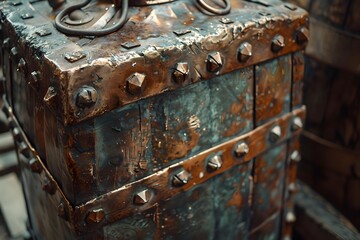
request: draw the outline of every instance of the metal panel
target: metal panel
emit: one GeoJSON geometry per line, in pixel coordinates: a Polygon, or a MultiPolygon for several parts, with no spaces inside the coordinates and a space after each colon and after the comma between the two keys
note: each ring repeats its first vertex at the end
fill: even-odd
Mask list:
{"type": "Polygon", "coordinates": [[[250,188],[249,179],[251,162],[243,165],[239,165],[233,168],[229,171],[221,174],[210,180],[172,198],[160,202],[150,209],[139,213],[108,226],[104,227],[104,233],[105,239],[167,239],[171,240],[180,239],[195,239],[199,238],[206,239],[248,239],[248,216],[250,209],[248,200],[250,188]]]}
{"type": "Polygon", "coordinates": [[[301,106],[303,102],[302,100],[303,94],[303,85],[304,75],[305,61],[304,56],[302,52],[297,52],[292,55],[292,104],[291,108],[294,109],[301,106]]]}
{"type": "Polygon", "coordinates": [[[207,82],[200,82],[183,88],[175,92],[165,93],[155,98],[146,99],[111,112],[95,119],[94,131],[95,141],[96,166],[94,166],[95,178],[98,185],[98,193],[101,194],[152,173],[172,164],[240,135],[249,132],[252,128],[253,90],[253,68],[249,67],[232,73],[220,76],[207,82]]]}
{"type": "Polygon", "coordinates": [[[287,55],[282,57],[266,62],[255,67],[256,91],[256,114],[255,119],[257,127],[270,119],[290,111],[290,97],[292,73],[292,68],[291,55],[287,55]]]}
{"type": "Polygon", "coordinates": [[[252,215],[251,228],[252,230],[258,227],[275,213],[281,211],[283,204],[283,193],[285,177],[286,156],[287,148],[287,144],[282,144],[272,149],[255,159],[254,170],[254,181],[252,209],[252,215]]]}

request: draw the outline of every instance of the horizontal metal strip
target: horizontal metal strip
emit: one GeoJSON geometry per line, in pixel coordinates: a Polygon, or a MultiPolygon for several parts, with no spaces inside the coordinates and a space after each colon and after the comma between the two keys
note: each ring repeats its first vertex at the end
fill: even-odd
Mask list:
{"type": "MultiPolygon", "coordinates": [[[[23,163],[29,167],[28,170],[33,172],[33,177],[39,180],[45,176],[49,181],[52,188],[48,195],[49,197],[59,201],[60,211],[66,213],[66,220],[74,224],[76,232],[80,234],[93,231],[96,229],[131,215],[137,212],[142,212],[157,206],[159,202],[166,201],[175,195],[188,190],[228,170],[237,165],[245,163],[272,147],[300,134],[302,128],[294,125],[301,120],[303,123],[305,116],[305,107],[300,108],[279,118],[274,119],[250,132],[201,153],[179,163],[172,165],[149,176],[140,180],[130,183],[118,189],[98,197],[82,205],[73,207],[65,196],[57,183],[41,160],[35,149],[31,145],[12,112],[12,110],[6,102],[3,109],[11,120],[11,127],[15,138],[17,142],[19,154],[28,156],[20,158],[23,163]],[[216,159],[223,162],[218,169],[209,169],[209,161],[216,159]],[[243,155],[240,156],[235,153],[235,147],[241,145],[239,151],[243,150],[243,155]],[[278,139],[273,134],[279,133],[278,139]],[[30,161],[36,159],[35,163],[30,161]]],[[[49,188],[44,188],[45,191],[49,188]]]]}
{"type": "Polygon", "coordinates": [[[239,164],[245,163],[272,147],[293,137],[300,134],[301,128],[295,127],[294,123],[304,120],[305,114],[305,106],[279,118],[273,120],[265,124],[246,134],[219,145],[201,153],[179,163],[170,166],[147,177],[110,192],[88,202],[75,208],[74,214],[77,231],[82,232],[92,231],[96,228],[106,225],[131,215],[137,212],[142,212],[157,206],[160,201],[166,201],[174,196],[190,189],[226,171],[239,164]],[[223,161],[221,166],[216,170],[209,171],[208,166],[209,161],[220,158],[223,161]],[[243,156],[236,156],[235,149],[242,143],[246,143],[248,150],[243,156]],[[272,135],[274,130],[280,130],[280,135],[278,139],[274,139],[272,135]],[[97,219],[96,224],[89,224],[89,219],[97,219]]]}
{"type": "Polygon", "coordinates": [[[334,28],[329,25],[317,20],[313,18],[310,21],[310,32],[311,36],[308,45],[306,49],[306,54],[320,61],[335,67],[355,73],[360,75],[360,36],[356,35],[334,28]]]}

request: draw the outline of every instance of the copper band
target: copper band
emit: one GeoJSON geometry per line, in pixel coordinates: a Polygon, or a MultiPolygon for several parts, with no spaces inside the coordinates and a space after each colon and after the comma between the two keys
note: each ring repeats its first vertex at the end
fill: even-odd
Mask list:
{"type": "MultiPolygon", "coordinates": [[[[142,179],[128,184],[116,190],[110,192],[79,206],[72,207],[55,180],[48,171],[35,150],[31,145],[24,133],[20,130],[21,136],[21,140],[19,146],[24,142],[30,152],[30,157],[24,158],[20,158],[22,163],[29,165],[27,159],[36,158],[39,162],[40,171],[31,173],[33,178],[39,178],[45,174],[55,189],[53,194],[49,194],[49,197],[62,202],[69,218],[67,220],[75,225],[76,230],[80,234],[86,232],[92,231],[96,228],[106,225],[140,211],[144,211],[153,207],[160,201],[165,201],[171,198],[175,195],[188,190],[195,186],[204,182],[232,168],[237,165],[245,163],[274,146],[299,135],[302,129],[293,129],[292,121],[296,117],[300,117],[303,121],[305,117],[305,106],[273,120],[259,127],[248,133],[212,148],[181,162],[172,165],[142,179]],[[95,226],[86,224],[85,220],[88,213],[93,210],[99,210],[103,211],[105,215],[105,219],[95,226]],[[191,176],[187,183],[182,186],[177,187],[172,185],[173,176],[183,170],[187,171],[191,176]],[[140,206],[133,203],[134,194],[148,189],[151,193],[151,197],[148,202],[140,206]],[[215,171],[208,172],[206,167],[208,162],[208,158],[215,155],[221,156],[223,163],[221,167],[215,171]],[[235,156],[234,147],[239,143],[246,143],[249,148],[249,152],[242,157],[235,156]],[[278,126],[281,130],[281,136],[274,142],[271,141],[270,133],[273,128],[278,126]]],[[[20,127],[8,104],[5,102],[5,109],[12,122],[11,123],[12,129],[20,127]]],[[[17,151],[21,151],[20,146],[17,151]]]]}
{"type": "Polygon", "coordinates": [[[84,222],[88,211],[102,209],[105,213],[105,220],[97,227],[111,223],[128,216],[136,212],[144,211],[153,207],[160,201],[166,201],[166,199],[171,199],[175,195],[188,190],[195,186],[204,182],[232,168],[237,165],[247,162],[275,145],[285,141],[301,133],[301,129],[292,130],[292,121],[295,117],[299,117],[304,121],[305,113],[305,106],[279,118],[273,120],[244,135],[238,137],[201,153],[181,162],[172,165],[138,181],[130,183],[125,186],[101,196],[75,208],[75,221],[80,232],[85,232],[91,230],[87,228],[94,226],[87,226],[84,222]],[[172,186],[171,181],[172,177],[183,169],[192,175],[187,183],[180,187],[172,186]],[[222,156],[223,163],[220,169],[209,173],[206,168],[209,157],[215,154],[222,156]],[[141,206],[133,204],[134,194],[142,191],[145,189],[151,191],[151,196],[150,201],[141,206]],[[234,152],[234,146],[240,142],[245,142],[249,147],[249,151],[244,157],[240,158],[235,157],[234,152]],[[281,129],[281,136],[276,143],[269,142],[269,133],[274,126],[279,126],[281,129]]]}

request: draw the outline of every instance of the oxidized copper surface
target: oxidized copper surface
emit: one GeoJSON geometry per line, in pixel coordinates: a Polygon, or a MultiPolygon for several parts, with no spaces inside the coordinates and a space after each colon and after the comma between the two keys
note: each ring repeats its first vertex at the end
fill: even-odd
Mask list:
{"type": "MultiPolygon", "coordinates": [[[[224,16],[206,15],[191,1],[177,1],[165,4],[129,8],[128,21],[120,31],[101,37],[71,37],[58,32],[53,25],[54,13],[45,1],[11,3],[5,2],[0,3],[2,19],[2,58],[6,87],[5,110],[13,122],[13,133],[18,128],[22,133],[17,145],[33,235],[42,238],[118,239],[127,237],[131,239],[192,239],[200,237],[207,239],[240,239],[282,236],[283,214],[291,208],[291,199],[285,197],[289,167],[290,143],[301,131],[305,110],[301,105],[302,59],[301,51],[305,46],[304,34],[308,27],[308,14],[300,8],[274,0],[267,3],[260,1],[231,1],[231,12],[224,16]]],[[[88,27],[112,11],[109,3],[99,1],[84,8],[87,14],[92,14],[93,20],[77,28],[88,27]]]]}
{"type": "MultiPolygon", "coordinates": [[[[272,150],[278,151],[279,146],[270,151],[269,149],[279,144],[283,148],[285,141],[299,134],[302,129],[293,129],[294,120],[298,117],[304,120],[305,109],[301,108],[272,121],[244,135],[240,136],[179,163],[173,165],[143,179],[129,184],[121,188],[98,197],[78,206],[72,206],[63,194],[61,189],[44,165],[36,151],[31,145],[23,132],[17,142],[19,160],[24,172],[23,178],[26,189],[31,194],[40,190],[39,195],[45,195],[50,201],[50,209],[46,210],[57,214],[68,224],[55,226],[62,229],[70,228],[84,235],[97,229],[135,214],[139,214],[155,208],[159,209],[164,204],[170,201],[178,194],[196,189],[198,185],[205,183],[210,179],[223,174],[231,169],[235,169],[237,165],[244,166],[260,154],[267,151],[271,154],[272,150]],[[175,175],[185,170],[190,176],[188,181],[182,185],[170,187],[175,175]],[[220,154],[223,165],[215,171],[210,171],[207,167],[209,161],[214,154],[220,154]],[[234,154],[236,143],[246,143],[250,151],[245,153],[243,157],[238,157],[234,154]],[[282,134],[276,143],[269,142],[269,136],[274,126],[280,126],[282,134]],[[149,192],[148,196],[144,195],[141,203],[134,201],[138,194],[145,190],[149,192]],[[40,188],[35,186],[40,183],[40,188]],[[91,215],[94,210],[96,215],[91,215]]],[[[233,192],[233,198],[228,200],[227,207],[234,206],[242,210],[243,197],[249,196],[238,196],[241,186],[233,192]]],[[[271,173],[261,175],[262,179],[255,174],[254,184],[260,181],[269,181],[269,176],[279,178],[278,172],[285,172],[279,169],[271,173]]],[[[289,161],[280,160],[284,166],[294,166],[295,160],[290,158],[293,152],[289,152],[289,161]]],[[[272,202],[268,202],[269,206],[276,206],[279,215],[282,199],[272,202]]],[[[295,173],[292,169],[289,173],[289,184],[294,183],[295,173]]],[[[43,223],[39,221],[41,235],[48,231],[52,234],[50,229],[46,229],[46,226],[41,227],[43,223]]],[[[18,128],[19,126],[9,107],[13,126],[18,128]]],[[[264,171],[272,165],[265,164],[255,168],[264,171]]],[[[283,185],[276,184],[280,189],[276,190],[281,198],[283,185]]],[[[267,217],[262,220],[260,215],[256,215],[256,221],[267,222],[267,217]]],[[[252,202],[257,207],[265,207],[264,202],[260,203],[252,202]]],[[[259,201],[270,201],[257,197],[255,193],[252,201],[259,199],[259,201]]],[[[267,186],[263,191],[269,190],[274,191],[273,186],[267,186]]],[[[264,193],[263,197],[268,198],[269,194],[264,193]]],[[[265,217],[273,214],[262,213],[265,217]]],[[[36,203],[40,199],[30,199],[36,203]]],[[[39,213],[30,213],[35,217],[39,213]]],[[[279,226],[274,229],[279,232],[279,226]]],[[[280,151],[284,154],[288,151],[280,151]]],[[[73,234],[65,232],[64,234],[73,234]]],[[[267,158],[272,161],[272,158],[267,158]]]]}

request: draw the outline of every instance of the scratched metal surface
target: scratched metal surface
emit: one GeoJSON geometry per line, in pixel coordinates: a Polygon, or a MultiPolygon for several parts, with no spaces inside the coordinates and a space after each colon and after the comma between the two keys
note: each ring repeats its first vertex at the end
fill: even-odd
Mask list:
{"type": "MultiPolygon", "coordinates": [[[[259,4],[242,1],[233,1],[233,11],[226,17],[235,23],[226,24],[220,23],[222,16],[214,17],[203,15],[190,1],[178,1],[173,3],[141,8],[130,8],[129,21],[121,31],[102,38],[88,39],[68,38],[56,31],[49,20],[51,14],[46,2],[40,1],[30,6],[26,3],[16,7],[6,2],[2,4],[2,12],[6,15],[5,27],[13,45],[15,39],[20,37],[24,42],[24,46],[18,46],[18,50],[24,50],[29,73],[35,69],[40,71],[39,85],[38,94],[42,97],[46,95],[49,87],[53,87],[56,94],[49,104],[59,119],[66,124],[73,124],[136,101],[140,98],[147,97],[204,79],[210,79],[218,74],[207,71],[204,61],[210,52],[219,51],[223,56],[223,66],[220,72],[221,74],[303,48],[292,40],[294,35],[293,31],[283,31],[289,29],[295,30],[301,26],[307,24],[307,13],[300,9],[291,10],[278,1],[273,1],[269,7],[259,4]],[[94,106],[82,109],[76,106],[75,100],[78,90],[85,85],[91,86],[98,90],[99,98],[94,106]],[[126,79],[135,71],[146,75],[146,86],[140,95],[132,95],[126,92],[125,86],[126,79]],[[170,81],[173,67],[179,62],[188,62],[190,67],[189,78],[182,85],[170,81]],[[242,63],[237,60],[237,50],[240,43],[245,41],[253,42],[253,57],[246,62],[242,63]],[[274,54],[269,47],[272,37],[281,31],[287,43],[282,51],[274,54]],[[84,52],[86,57],[72,63],[63,58],[66,53],[84,52]],[[133,49],[126,50],[120,45],[137,38],[141,46],[133,49]],[[39,36],[34,32],[46,27],[53,34],[43,37],[39,36]],[[172,32],[178,29],[191,31],[187,34],[179,37],[172,32]],[[23,20],[18,13],[32,13],[35,17],[23,20]],[[43,60],[42,64],[29,63],[34,55],[43,60]],[[38,14],[37,9],[49,14],[38,14]],[[268,34],[263,34],[264,28],[268,34]]],[[[93,6],[101,15],[106,6],[93,6]]]]}
{"type": "MultiPolygon", "coordinates": [[[[201,13],[189,3],[185,2],[141,8],[138,14],[134,13],[136,8],[132,9],[130,22],[137,22],[134,26],[128,23],[122,31],[102,38],[86,39],[68,38],[55,31],[44,14],[38,16],[36,11],[32,12],[35,17],[23,21],[6,2],[2,6],[2,11],[8,18],[3,24],[10,41],[9,45],[4,51],[13,49],[15,35],[21,39],[22,44],[17,45],[18,55],[26,60],[26,80],[9,89],[22,89],[13,93],[17,96],[11,98],[15,107],[15,114],[20,112],[23,128],[57,180],[61,183],[67,196],[74,202],[82,202],[109,189],[119,186],[132,176],[143,176],[142,172],[159,169],[164,164],[157,158],[164,153],[162,144],[171,140],[173,147],[169,144],[165,152],[169,154],[164,161],[183,158],[189,153],[193,153],[233,135],[244,133],[241,129],[252,126],[242,126],[244,122],[235,122],[230,113],[238,113],[243,104],[250,106],[251,100],[235,105],[226,114],[219,103],[227,101],[211,97],[226,88],[226,84],[210,86],[208,92],[202,94],[204,99],[203,103],[212,107],[208,110],[216,118],[221,116],[224,122],[215,119],[201,120],[199,116],[176,113],[183,117],[195,117],[187,120],[182,119],[184,132],[189,121],[196,125],[198,121],[208,127],[185,133],[193,136],[189,144],[171,132],[176,124],[174,117],[170,132],[163,134],[162,119],[148,123],[144,121],[159,116],[151,108],[161,103],[148,103],[143,112],[148,115],[141,116],[142,124],[138,123],[137,102],[125,108],[134,107],[132,116],[134,127],[138,124],[142,130],[140,135],[155,135],[146,139],[130,131],[118,134],[115,138],[123,137],[117,142],[120,148],[111,148],[112,144],[94,146],[97,139],[104,139],[101,133],[101,121],[106,121],[104,116],[113,116],[111,110],[145,97],[157,94],[165,90],[174,90],[200,80],[223,75],[229,71],[251,65],[269,58],[273,58],[304,47],[293,40],[293,32],[301,26],[306,24],[307,14],[300,9],[291,10],[275,0],[270,7],[248,2],[233,2],[233,13],[228,16],[235,24],[222,24],[219,17],[209,17],[201,13]],[[66,112],[68,104],[75,108],[77,90],[84,85],[94,87],[98,93],[98,99],[93,107],[81,109],[81,115],[66,112]],[[148,80],[144,94],[137,96],[126,93],[124,80],[133,72],[143,72],[148,80]],[[119,46],[133,35],[125,36],[122,32],[138,33],[140,29],[146,29],[155,22],[166,35],[157,37],[147,30],[140,34],[141,47],[127,50],[119,46]],[[180,61],[189,62],[190,70],[188,79],[182,85],[170,80],[175,63],[180,61]],[[208,72],[204,61],[209,53],[218,49],[223,56],[223,68],[217,73],[208,72]],[[237,60],[237,49],[242,41],[254,42],[252,57],[243,64],[237,60]],[[161,24],[166,20],[173,29],[180,28],[179,22],[190,18],[191,33],[177,38],[167,25],[161,24]],[[271,51],[271,37],[280,30],[286,40],[284,49],[275,53],[271,51]],[[85,58],[71,64],[64,59],[64,54],[70,51],[77,51],[81,48],[89,55],[85,58]],[[39,21],[46,23],[52,34],[42,38],[34,33],[40,26],[39,21]],[[124,153],[128,158],[123,161],[126,167],[113,167],[124,153]],[[71,123],[71,119],[84,122],[79,125],[65,127],[62,123],[71,123]],[[38,82],[29,76],[34,70],[38,72],[38,82]],[[214,24],[209,28],[195,28],[205,23],[214,24]],[[106,173],[107,169],[117,173],[118,178],[106,173]],[[167,15],[174,11],[178,17],[174,19],[167,15]],[[130,141],[129,148],[123,149],[124,142],[130,141]],[[91,118],[105,112],[109,113],[96,119],[91,118]],[[28,60],[35,56],[43,61],[28,60]],[[112,183],[104,187],[104,183],[108,180],[112,183]],[[139,22],[142,17],[146,17],[145,22],[139,22]],[[129,160],[141,156],[135,162],[129,160]],[[150,161],[158,161],[152,167],[150,161]],[[27,104],[20,109],[25,99],[27,104]],[[264,28],[270,34],[263,34],[264,28]],[[179,44],[187,46],[179,49],[179,44]],[[153,20],[161,17],[162,21],[153,20]],[[212,136],[209,129],[213,129],[212,136]],[[282,31],[288,29],[293,31],[282,31]]],[[[36,2],[33,7],[48,13],[49,9],[45,2],[36,2]]],[[[15,8],[20,12],[29,11],[28,3],[15,8]]],[[[250,117],[251,112],[244,108],[244,119],[250,117]]],[[[169,91],[165,96],[172,100],[173,91],[169,91]]],[[[183,109],[190,108],[192,104],[184,105],[183,109]]],[[[232,94],[222,94],[225,99],[232,94]]],[[[14,73],[16,66],[12,67],[14,73]]]]}
{"type": "Polygon", "coordinates": [[[255,119],[257,127],[272,118],[290,111],[292,70],[291,54],[260,64],[255,67],[256,98],[256,113],[255,119]]]}
{"type": "MultiPolygon", "coordinates": [[[[108,236],[116,235],[114,231],[107,231],[109,225],[134,214],[141,213],[138,217],[145,219],[138,222],[148,221],[152,209],[157,209],[155,216],[161,215],[167,212],[162,206],[170,205],[169,209],[179,206],[179,214],[168,213],[174,218],[184,219],[183,213],[188,214],[183,206],[194,203],[194,199],[183,201],[183,196],[197,196],[202,203],[202,198],[207,199],[207,191],[211,192],[216,209],[214,217],[217,221],[215,234],[221,233],[225,236],[239,236],[247,237],[246,228],[252,219],[258,218],[254,216],[249,218],[248,204],[253,204],[257,197],[249,188],[247,184],[251,187],[249,176],[251,172],[252,158],[270,148],[271,144],[267,143],[268,132],[277,122],[284,132],[281,137],[283,142],[292,136],[290,129],[294,115],[304,118],[304,109],[295,112],[271,121],[267,124],[252,131],[248,136],[249,140],[241,140],[248,142],[252,150],[246,160],[246,164],[236,159],[237,164],[230,169],[226,164],[233,164],[234,158],[232,151],[233,143],[230,144],[230,152],[225,155],[225,145],[219,149],[211,150],[217,153],[224,151],[223,160],[223,169],[218,169],[222,174],[203,171],[208,161],[200,162],[201,154],[186,160],[184,167],[193,174],[191,181],[181,189],[177,190],[175,186],[168,186],[170,179],[180,166],[175,163],[170,173],[168,169],[156,173],[151,177],[136,182],[121,189],[106,194],[83,205],[72,208],[63,195],[58,185],[44,167],[40,168],[35,164],[27,162],[33,157],[32,153],[22,150],[22,137],[18,137],[17,147],[24,174],[27,178],[26,185],[30,191],[26,192],[32,210],[37,213],[32,215],[35,222],[34,226],[40,236],[52,237],[54,233],[53,229],[44,229],[42,213],[46,215],[47,222],[54,224],[54,229],[58,227],[63,228],[69,227],[73,232],[69,232],[71,238],[75,238],[75,232],[80,228],[81,238],[90,239],[102,239],[108,236]],[[147,184],[155,199],[143,205],[134,205],[132,198],[133,194],[144,189],[147,184]],[[204,195],[190,194],[193,190],[201,187],[205,186],[204,195]],[[96,212],[102,212],[98,220],[89,221],[89,216],[95,216],[96,212]],[[236,217],[246,218],[245,223],[239,218],[235,224],[236,217]],[[240,174],[240,181],[237,176],[238,170],[240,174]],[[47,201],[38,201],[44,197],[47,201]],[[45,204],[43,208],[38,204],[45,204]],[[235,212],[233,207],[239,208],[235,212]],[[242,214],[237,212],[245,210],[242,214]],[[259,150],[253,150],[261,146],[259,150]],[[214,185],[209,184],[214,181],[214,185]],[[280,118],[282,122],[278,122],[280,118]]],[[[267,234],[272,236],[280,231],[279,224],[271,224],[273,232],[269,232],[269,224],[279,222],[273,219],[276,214],[272,214],[258,228],[259,232],[255,234],[267,234]]],[[[164,229],[166,236],[171,236],[175,230],[186,235],[191,233],[177,228],[171,225],[171,230],[164,229]]],[[[205,227],[202,231],[203,236],[211,237],[205,227]]],[[[166,238],[157,234],[153,236],[154,240],[166,238]]],[[[273,208],[274,203],[270,203],[265,208],[273,208]]],[[[193,207],[190,209],[198,209],[201,213],[204,209],[193,207]]],[[[142,229],[139,234],[139,238],[145,233],[142,229]]],[[[212,156],[211,152],[204,151],[206,155],[212,156]]],[[[140,226],[131,220],[135,228],[140,226]]],[[[152,218],[152,227],[157,218],[152,218]]],[[[207,210],[206,205],[198,204],[207,210]]],[[[297,135],[300,131],[291,131],[297,135]]],[[[268,170],[274,166],[265,166],[268,170]]],[[[190,228],[188,225],[184,225],[184,229],[190,228]]],[[[137,230],[129,230],[130,234],[137,230]]],[[[199,221],[194,218],[194,224],[199,221]]],[[[150,229],[147,233],[151,233],[150,229]]]]}
{"type": "Polygon", "coordinates": [[[103,232],[105,239],[195,239],[199,238],[208,239],[248,239],[249,229],[248,215],[250,210],[248,201],[250,189],[249,178],[251,170],[251,164],[247,163],[236,167],[227,172],[217,176],[213,179],[173,198],[169,201],[164,201],[160,202],[150,210],[144,211],[105,227],[103,232]]]}
{"type": "MultiPolygon", "coordinates": [[[[35,235],[51,239],[57,229],[61,229],[64,238],[107,239],[192,239],[201,237],[205,239],[242,239],[280,236],[281,216],[280,208],[284,194],[286,144],[276,146],[267,153],[255,159],[255,184],[251,192],[252,161],[246,162],[193,186],[188,186],[175,196],[160,200],[150,208],[128,206],[125,212],[115,212],[126,207],[124,203],[115,203],[115,199],[130,199],[140,187],[136,184],[128,191],[125,187],[139,180],[155,188],[156,184],[171,188],[158,191],[165,196],[175,189],[166,178],[173,176],[174,164],[197,157],[212,148],[255,130],[270,121],[276,122],[293,108],[301,106],[299,98],[300,84],[291,81],[301,82],[301,52],[293,54],[306,46],[297,37],[299,29],[308,25],[307,13],[301,9],[274,0],[267,4],[244,1],[232,1],[233,11],[227,16],[232,23],[224,23],[223,17],[203,15],[190,1],[179,1],[169,4],[130,9],[129,21],[121,31],[101,38],[82,38],[68,37],[56,31],[50,20],[53,16],[46,2],[40,1],[31,5],[24,1],[22,5],[14,6],[8,2],[0,2],[0,11],[3,16],[2,26],[4,31],[3,57],[10,56],[11,66],[4,62],[5,76],[8,90],[7,99],[28,139],[50,172],[30,173],[26,158],[23,167],[35,235]],[[146,77],[140,91],[130,92],[126,82],[134,72],[146,77]],[[84,86],[97,96],[90,105],[82,106],[77,103],[80,91],[84,86]],[[182,83],[173,79],[174,69],[179,62],[188,63],[189,71],[182,83]],[[216,52],[221,55],[221,67],[215,71],[209,71],[208,56],[216,52]],[[251,57],[245,61],[239,60],[238,52],[244,42],[252,43],[251,57]],[[66,60],[64,55],[80,51],[84,52],[84,57],[73,62],[66,60]],[[133,49],[126,49],[121,45],[135,38],[141,45],[133,49]],[[283,46],[274,48],[274,40],[280,34],[284,37],[283,46]],[[47,29],[52,33],[42,37],[35,31],[47,29]],[[58,190],[53,193],[48,179],[54,180],[58,190]],[[35,17],[22,20],[21,14],[30,12],[35,17]],[[53,228],[46,229],[43,220],[54,223],[53,228]],[[122,190],[112,202],[106,199],[118,191],[122,190]],[[184,35],[173,33],[184,29],[191,30],[184,35]],[[96,208],[103,202],[105,210],[96,208]],[[292,76],[292,63],[295,71],[292,76]]],[[[265,140],[268,132],[260,130],[251,137],[261,139],[252,145],[256,150],[272,145],[265,140]]],[[[281,137],[289,138],[294,131],[289,128],[292,117],[287,116],[280,126],[287,129],[281,137]]],[[[96,18],[103,14],[107,3],[91,5],[88,10],[96,12],[96,18]]],[[[224,166],[234,159],[232,149],[229,159],[225,158],[224,166]]],[[[192,181],[202,181],[201,171],[192,181]]],[[[189,171],[198,167],[185,165],[189,171]]]]}
{"type": "MultiPolygon", "coordinates": [[[[251,229],[253,230],[259,227],[264,222],[273,215],[281,211],[283,204],[283,191],[285,179],[285,169],[287,149],[286,144],[283,144],[272,149],[266,153],[256,158],[254,168],[254,185],[253,194],[252,213],[254,217],[252,218],[251,229]]],[[[272,235],[272,232],[268,233],[272,235]]]]}
{"type": "MultiPolygon", "coordinates": [[[[78,139],[87,139],[83,145],[89,144],[91,136],[95,136],[94,143],[88,147],[95,147],[95,149],[88,149],[84,146],[81,150],[86,157],[82,162],[82,166],[77,168],[83,171],[82,177],[88,177],[90,181],[97,180],[97,192],[100,194],[138,179],[214,146],[253,129],[252,122],[253,96],[253,73],[252,68],[247,68],[215,78],[209,81],[191,85],[173,93],[166,93],[158,97],[140,101],[95,119],[92,130],[78,130],[81,134],[78,139]],[[93,174],[85,175],[89,168],[84,166],[86,160],[93,169],[93,174]],[[202,93],[200,98],[198,92],[202,93]]],[[[87,191],[92,194],[93,189],[81,189],[77,191],[87,191]]],[[[76,156],[76,148],[71,153],[76,156]]],[[[81,144],[81,140],[76,142],[81,144]]],[[[79,202],[84,200],[79,198],[79,202]]]]}

